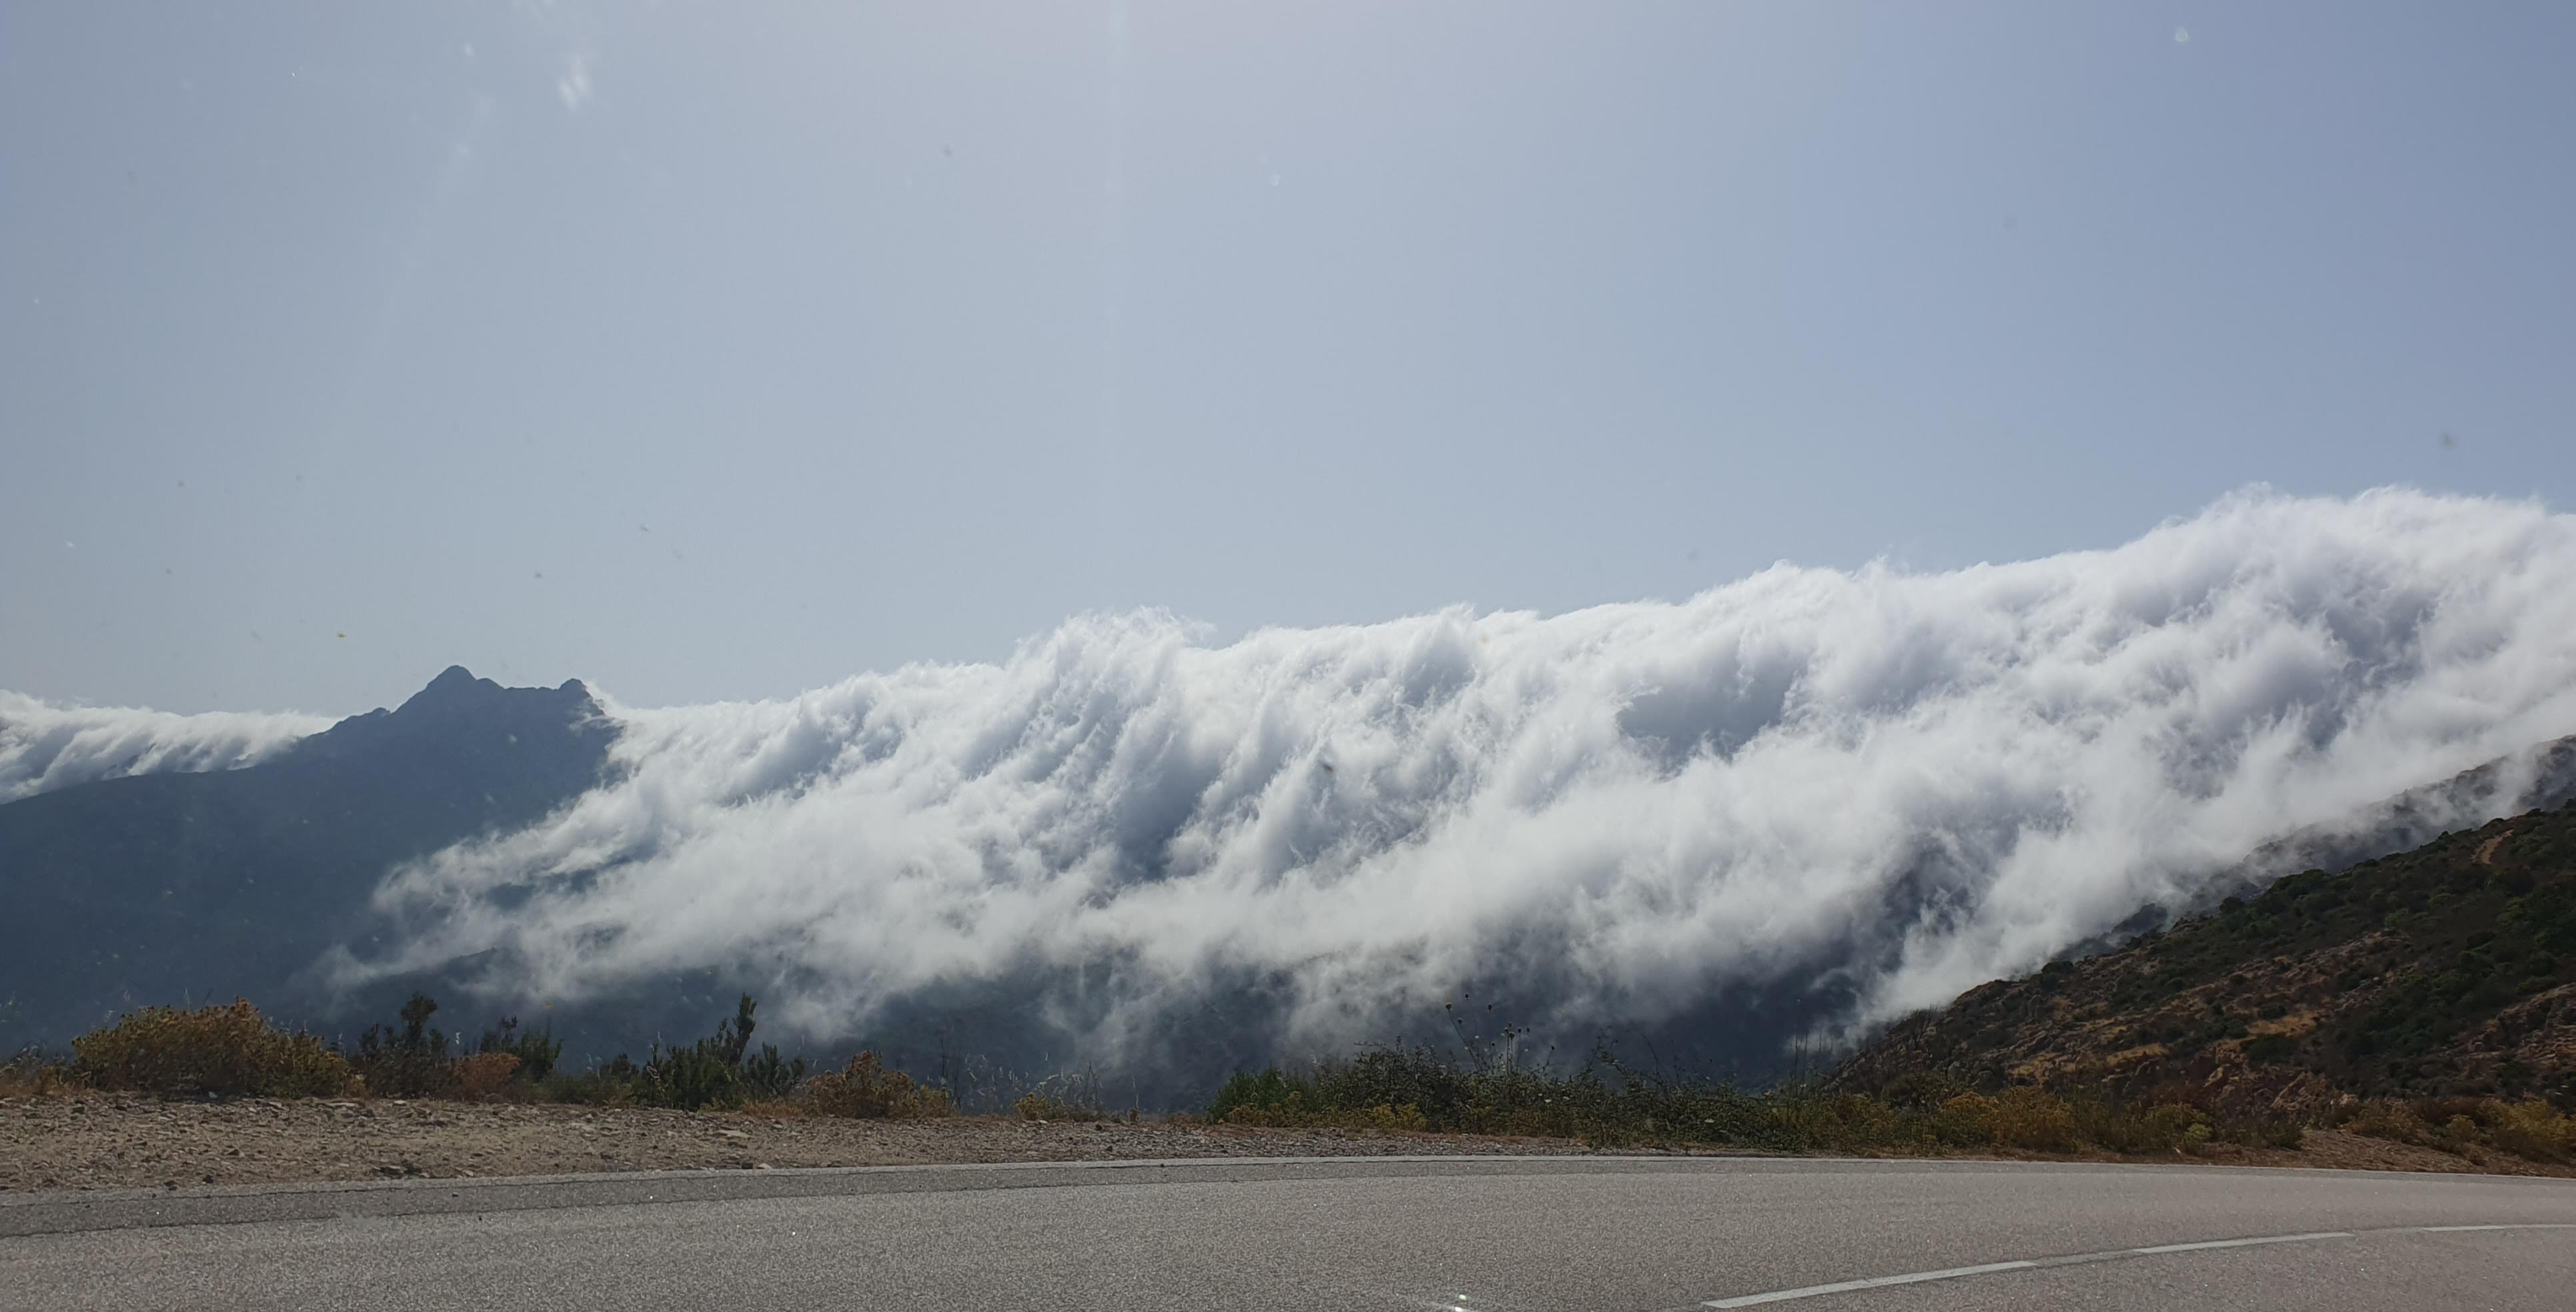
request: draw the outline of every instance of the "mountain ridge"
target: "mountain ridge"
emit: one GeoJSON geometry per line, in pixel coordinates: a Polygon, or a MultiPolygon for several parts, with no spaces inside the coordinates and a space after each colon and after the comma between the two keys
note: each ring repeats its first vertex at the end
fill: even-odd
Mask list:
{"type": "Polygon", "coordinates": [[[282,1001],[310,994],[295,978],[331,943],[360,930],[364,908],[385,868],[461,840],[535,821],[601,780],[614,730],[578,679],[551,689],[509,689],[453,665],[399,707],[349,717],[255,764],[211,771],[129,775],[73,785],[0,804],[0,957],[13,963],[0,988],[0,1039],[58,1041],[125,1007],[239,993],[282,1001]]]}
{"type": "MultiPolygon", "coordinates": [[[[578,678],[551,688],[508,688],[451,665],[399,706],[347,717],[246,767],[92,780],[0,806],[0,953],[13,964],[0,983],[0,1042],[60,1041],[130,1006],[247,995],[287,1018],[344,1021],[390,1009],[385,999],[416,986],[475,1005],[534,1008],[540,1001],[491,976],[503,964],[488,949],[364,986],[362,998],[335,994],[317,965],[380,953],[399,929],[370,903],[390,867],[468,839],[531,824],[610,779],[608,748],[620,730],[578,678]]],[[[2411,848],[2458,818],[2576,797],[2576,737],[2542,744],[2265,843],[2209,885],[2205,903],[2147,907],[2067,956],[2092,954],[2167,928],[2230,892],[2255,893],[2302,864],[2337,866],[2411,848]]],[[[1626,1036],[1649,1049],[1761,1083],[1795,1073],[1789,1041],[1857,1001],[1821,964],[1810,975],[1728,992],[1626,1036]]],[[[894,1002],[868,1023],[869,1036],[894,1049],[948,1053],[960,1038],[993,1059],[1045,1061],[1059,1038],[1025,1001],[1064,983],[1027,973],[894,1002]]],[[[1163,1091],[1182,1097],[1237,1064],[1282,1056],[1264,1001],[1279,982],[1252,977],[1214,985],[1189,1014],[1161,1027],[1135,1063],[1163,1091]]],[[[743,963],[685,966],[549,1013],[580,1056],[611,1034],[649,1033],[741,988],[769,994],[781,981],[743,963]]],[[[1522,1002],[1510,980],[1481,986],[1507,1013],[1522,1002]]]]}

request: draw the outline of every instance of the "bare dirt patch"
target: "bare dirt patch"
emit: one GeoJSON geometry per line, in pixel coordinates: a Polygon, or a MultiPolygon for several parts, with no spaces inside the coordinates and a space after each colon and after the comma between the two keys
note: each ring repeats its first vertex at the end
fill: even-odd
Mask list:
{"type": "Polygon", "coordinates": [[[2506,829],[2485,840],[2476,851],[2473,858],[2475,864],[2481,866],[2493,866],[2496,852],[2503,843],[2512,836],[2512,830],[2506,829]]]}

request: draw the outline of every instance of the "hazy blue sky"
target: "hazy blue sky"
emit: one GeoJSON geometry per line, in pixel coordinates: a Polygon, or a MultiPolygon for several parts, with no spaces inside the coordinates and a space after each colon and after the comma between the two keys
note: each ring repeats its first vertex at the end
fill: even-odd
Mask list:
{"type": "Polygon", "coordinates": [[[774,695],[914,659],[991,659],[1076,611],[1162,605],[1229,636],[1257,625],[1368,621],[1452,603],[1547,610],[1693,592],[1776,561],[1942,567],[2115,543],[2249,481],[2325,493],[2395,482],[2572,503],[2576,488],[2576,6],[2572,5],[1590,5],[246,6],[11,5],[0,9],[0,687],[63,700],[347,712],[400,699],[451,661],[521,684],[582,676],[640,703],[774,695]]]}

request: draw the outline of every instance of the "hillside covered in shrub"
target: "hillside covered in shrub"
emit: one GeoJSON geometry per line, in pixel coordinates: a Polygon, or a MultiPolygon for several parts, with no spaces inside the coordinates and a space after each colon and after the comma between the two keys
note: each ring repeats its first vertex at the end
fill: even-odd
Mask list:
{"type": "Polygon", "coordinates": [[[1989,984],[1895,1026],[1851,1058],[1826,1081],[1836,1091],[1877,1092],[1922,1077],[1990,1091],[2017,1084],[2116,1101],[2183,1100],[2233,1116],[2317,1119],[2363,1100],[2541,1099],[2563,1111],[2576,1105],[2576,803],[2445,835],[2415,850],[2331,872],[2314,869],[2096,957],[2053,962],[2033,976],[1989,984]]]}

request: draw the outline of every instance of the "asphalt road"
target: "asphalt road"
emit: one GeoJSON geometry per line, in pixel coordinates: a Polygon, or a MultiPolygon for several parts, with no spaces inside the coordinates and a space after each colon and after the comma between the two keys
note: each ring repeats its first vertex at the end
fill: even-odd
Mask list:
{"type": "Polygon", "coordinates": [[[1643,1310],[1755,1305],[1799,1312],[1862,1309],[2568,1309],[2576,1306],[2576,1181],[2307,1171],[1946,1162],[1452,1158],[1041,1165],[704,1173],[0,1198],[0,1307],[38,1309],[605,1308],[1276,1309],[1643,1310]]]}

